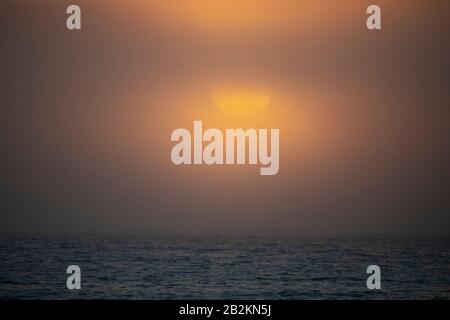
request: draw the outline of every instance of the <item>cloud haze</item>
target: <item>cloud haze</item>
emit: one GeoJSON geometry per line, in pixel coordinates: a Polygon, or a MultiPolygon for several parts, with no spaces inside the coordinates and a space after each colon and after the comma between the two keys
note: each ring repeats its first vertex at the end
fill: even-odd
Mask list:
{"type": "Polygon", "coordinates": [[[1,3],[2,73],[2,96],[0,125],[1,173],[0,231],[183,231],[204,232],[245,230],[304,231],[449,232],[450,134],[449,85],[449,2],[399,1],[378,1],[382,7],[383,30],[372,33],[365,28],[365,4],[359,0],[331,4],[327,1],[306,1],[303,6],[296,1],[265,2],[254,12],[255,1],[247,1],[241,18],[228,13],[227,7],[215,11],[204,1],[187,2],[181,7],[166,6],[161,1],[77,1],[82,9],[83,26],[80,32],[68,32],[65,27],[67,1],[6,1],[1,3]],[[174,128],[191,127],[194,120],[201,120],[207,128],[280,128],[280,171],[276,176],[262,177],[254,166],[174,166],[170,159],[170,134],[174,128]],[[244,87],[267,88],[273,95],[269,107],[250,117],[233,117],[222,112],[211,98],[211,91],[222,88],[244,87]]]}

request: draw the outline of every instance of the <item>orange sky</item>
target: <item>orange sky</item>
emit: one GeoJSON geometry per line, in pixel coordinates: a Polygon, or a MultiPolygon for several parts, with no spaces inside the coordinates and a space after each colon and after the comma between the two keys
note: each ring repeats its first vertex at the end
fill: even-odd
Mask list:
{"type": "Polygon", "coordinates": [[[428,5],[419,1],[377,1],[382,6],[383,30],[372,34],[365,27],[365,3],[361,1],[336,2],[328,1],[242,1],[238,15],[229,1],[128,1],[79,1],[83,14],[83,31],[71,34],[58,26],[65,1],[19,2],[7,1],[4,11],[9,13],[1,32],[8,45],[3,54],[7,61],[2,135],[4,188],[12,197],[4,206],[6,228],[25,229],[102,228],[106,229],[187,230],[250,228],[289,230],[421,230],[427,226],[431,231],[449,227],[444,187],[448,181],[448,74],[444,72],[448,57],[446,3],[428,5]],[[192,128],[193,120],[202,120],[205,127],[226,128],[280,128],[280,171],[276,176],[260,177],[259,166],[177,167],[170,162],[170,134],[174,128],[192,128]],[[220,103],[232,97],[264,97],[266,105],[255,112],[227,112],[220,103]]]}

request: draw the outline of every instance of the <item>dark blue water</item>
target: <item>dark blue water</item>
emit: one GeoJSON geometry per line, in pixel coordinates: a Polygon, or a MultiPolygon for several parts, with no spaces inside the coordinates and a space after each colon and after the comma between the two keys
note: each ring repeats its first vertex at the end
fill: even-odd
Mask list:
{"type": "Polygon", "coordinates": [[[228,237],[206,236],[191,237],[175,236],[50,236],[0,236],[0,298],[43,299],[118,299],[353,299],[450,299],[450,239],[425,239],[406,237],[378,236],[357,236],[332,238],[311,236],[268,236],[228,237]],[[381,267],[382,289],[377,291],[366,289],[366,267],[375,263],[381,267]],[[80,265],[82,290],[67,290],[66,285],[66,267],[72,264],[80,265]]]}

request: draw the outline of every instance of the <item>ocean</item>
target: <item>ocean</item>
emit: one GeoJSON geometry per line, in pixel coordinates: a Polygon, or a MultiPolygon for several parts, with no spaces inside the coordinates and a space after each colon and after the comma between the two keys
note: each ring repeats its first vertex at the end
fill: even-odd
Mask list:
{"type": "Polygon", "coordinates": [[[435,239],[406,236],[371,236],[359,235],[334,237],[312,236],[215,236],[211,235],[195,236],[118,235],[78,236],[20,236],[2,235],[0,239],[0,299],[450,299],[450,238],[435,239]],[[78,265],[81,269],[81,290],[68,290],[66,286],[67,277],[66,270],[69,265],[78,265]],[[369,265],[378,265],[381,269],[381,290],[369,290],[366,286],[367,275],[366,270],[369,265]]]}

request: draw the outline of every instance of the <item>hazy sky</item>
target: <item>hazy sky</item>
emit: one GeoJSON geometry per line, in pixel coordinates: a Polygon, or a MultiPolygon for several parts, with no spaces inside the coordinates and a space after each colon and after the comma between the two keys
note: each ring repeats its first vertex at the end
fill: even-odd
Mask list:
{"type": "Polygon", "coordinates": [[[0,171],[0,231],[186,231],[203,232],[251,230],[292,231],[431,232],[450,233],[450,111],[449,107],[450,5],[448,1],[371,1],[382,7],[382,31],[370,32],[365,27],[367,1],[243,1],[240,9],[230,5],[228,1],[166,1],[75,1],[82,8],[82,30],[69,32],[65,26],[66,8],[73,1],[42,1],[3,0],[0,5],[1,64],[0,171]],[[226,128],[280,128],[280,172],[274,176],[259,176],[259,166],[174,166],[170,159],[172,129],[184,127],[192,129],[193,120],[202,120],[205,127],[226,128]],[[226,114],[215,105],[212,94],[219,88],[265,92],[271,97],[270,104],[261,112],[248,116],[226,114]]]}

